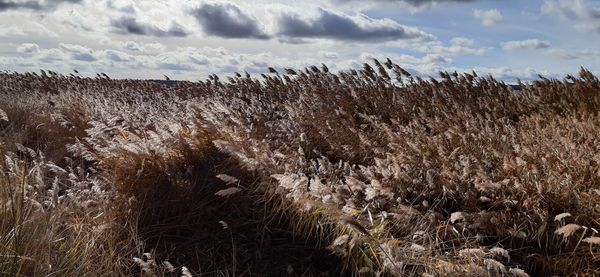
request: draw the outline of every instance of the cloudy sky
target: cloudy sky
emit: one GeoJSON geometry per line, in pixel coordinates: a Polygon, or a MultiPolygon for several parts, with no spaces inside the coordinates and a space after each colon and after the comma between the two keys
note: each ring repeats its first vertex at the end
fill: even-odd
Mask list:
{"type": "Polygon", "coordinates": [[[580,65],[600,74],[600,0],[324,0],[288,1],[238,0],[223,1],[159,0],[0,0],[0,70],[31,71],[46,69],[68,74],[75,69],[85,75],[93,76],[97,72],[103,72],[114,78],[162,78],[167,75],[174,79],[198,80],[206,78],[209,73],[228,74],[238,72],[263,73],[267,66],[300,68],[308,65],[326,63],[332,70],[356,67],[373,57],[383,59],[387,57],[416,74],[436,76],[439,70],[478,71],[512,82],[517,78],[528,80],[536,77],[538,73],[547,76],[560,76],[578,71],[580,65]]]}

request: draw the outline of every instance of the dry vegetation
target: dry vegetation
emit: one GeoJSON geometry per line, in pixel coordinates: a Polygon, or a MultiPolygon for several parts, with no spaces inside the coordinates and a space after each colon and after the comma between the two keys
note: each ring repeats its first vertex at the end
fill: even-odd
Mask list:
{"type": "Polygon", "coordinates": [[[271,73],[258,79],[238,74],[224,82],[214,75],[204,82],[157,83],[152,81],[110,80],[105,75],[93,79],[52,73],[0,73],[0,238],[0,275],[111,276],[120,275],[169,276],[328,275],[491,276],[600,275],[600,81],[583,68],[578,77],[568,76],[563,80],[539,79],[517,91],[491,77],[441,72],[438,79],[421,80],[389,61],[333,75],[325,66],[271,73]]]}

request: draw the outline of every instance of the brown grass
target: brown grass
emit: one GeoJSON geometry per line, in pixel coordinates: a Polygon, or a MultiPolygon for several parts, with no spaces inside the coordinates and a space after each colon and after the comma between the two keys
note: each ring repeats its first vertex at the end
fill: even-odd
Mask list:
{"type": "Polygon", "coordinates": [[[496,79],[465,73],[457,75],[441,72],[438,79],[425,80],[411,75],[393,62],[377,63],[334,75],[323,66],[262,76],[262,80],[237,75],[224,82],[213,76],[205,82],[180,82],[170,87],[149,81],[90,79],[57,75],[0,73],[4,85],[0,91],[0,154],[7,157],[0,169],[2,189],[0,237],[0,267],[5,273],[28,275],[71,275],[81,271],[93,275],[182,275],[184,268],[193,274],[224,275],[297,275],[336,274],[338,268],[349,268],[349,274],[436,275],[600,275],[597,237],[600,214],[599,131],[600,81],[583,68],[578,77],[568,76],[563,80],[537,80],[517,91],[496,79]]]}

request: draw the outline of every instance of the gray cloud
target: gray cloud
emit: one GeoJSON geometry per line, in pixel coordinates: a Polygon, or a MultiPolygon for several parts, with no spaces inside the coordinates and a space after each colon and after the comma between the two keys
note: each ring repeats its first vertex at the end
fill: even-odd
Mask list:
{"type": "Polygon", "coordinates": [[[600,59],[600,52],[595,50],[579,50],[571,49],[555,48],[547,51],[546,54],[551,56],[555,58],[566,60],[595,60],[600,59]]]}
{"type": "Polygon", "coordinates": [[[0,0],[0,11],[10,10],[17,9],[32,9],[36,10],[41,8],[38,2],[34,1],[20,2],[16,2],[5,0],[0,0]]]}
{"type": "Polygon", "coordinates": [[[133,60],[133,58],[129,55],[125,53],[115,50],[110,49],[104,51],[104,54],[108,60],[115,62],[128,62],[133,60]]]}
{"type": "Polygon", "coordinates": [[[189,34],[184,30],[182,26],[174,22],[172,23],[171,27],[166,30],[160,28],[152,25],[139,22],[133,17],[129,17],[125,16],[115,20],[111,21],[111,26],[115,28],[115,32],[119,33],[151,36],[162,37],[184,37],[189,34]]]}
{"type": "Polygon", "coordinates": [[[600,6],[590,6],[583,0],[561,0],[559,1],[546,1],[542,8],[542,12],[548,14],[553,13],[558,14],[565,18],[572,20],[576,22],[576,28],[583,31],[591,31],[600,33],[600,6]]]}
{"type": "MultiPolygon", "coordinates": [[[[479,0],[373,0],[370,4],[385,3],[400,3],[407,4],[411,6],[416,8],[420,8],[429,7],[435,4],[454,3],[466,3],[478,1],[479,0]]],[[[348,3],[352,2],[357,3],[363,3],[367,1],[355,0],[331,0],[335,3],[348,3]]]]}
{"type": "Polygon", "coordinates": [[[63,3],[77,4],[82,2],[82,0],[47,0],[49,1],[31,0],[22,1],[16,0],[0,0],[0,12],[10,10],[26,9],[29,10],[39,10],[39,11],[52,9],[63,3]]]}
{"type": "Polygon", "coordinates": [[[90,62],[91,61],[96,61],[97,59],[94,55],[94,51],[88,47],[77,45],[62,43],[59,44],[59,49],[70,56],[73,60],[90,62]]]}
{"type": "Polygon", "coordinates": [[[177,71],[193,71],[195,70],[194,67],[193,67],[189,65],[178,63],[161,62],[157,64],[158,68],[161,69],[177,71]]]}
{"type": "Polygon", "coordinates": [[[245,38],[266,39],[270,38],[260,28],[257,20],[249,15],[242,12],[238,6],[229,3],[223,4],[218,4],[205,4],[191,11],[191,15],[197,20],[202,27],[205,33],[216,36],[228,38],[245,38]]]}
{"type": "Polygon", "coordinates": [[[335,13],[324,9],[320,9],[317,18],[305,19],[296,14],[285,14],[279,17],[277,24],[279,28],[278,35],[289,38],[324,38],[350,41],[375,42],[391,41],[403,39],[415,39],[432,40],[433,36],[413,28],[408,28],[388,19],[384,20],[375,20],[363,15],[352,17],[335,13]]]}
{"type": "Polygon", "coordinates": [[[126,49],[126,50],[139,52],[143,51],[143,47],[136,42],[132,41],[128,41],[121,43],[122,48],[126,49]]]}

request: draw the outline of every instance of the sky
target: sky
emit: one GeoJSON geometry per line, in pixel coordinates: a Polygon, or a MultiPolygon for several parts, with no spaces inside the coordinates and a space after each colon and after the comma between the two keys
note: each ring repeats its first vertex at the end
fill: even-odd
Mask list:
{"type": "Polygon", "coordinates": [[[101,71],[113,78],[160,79],[166,75],[172,79],[203,80],[210,74],[230,75],[235,72],[266,73],[269,66],[277,68],[301,68],[324,63],[332,70],[345,70],[358,67],[373,58],[384,60],[388,58],[414,74],[437,77],[439,71],[474,71],[508,81],[536,79],[538,75],[560,78],[569,73],[577,73],[581,66],[600,74],[600,0],[305,0],[268,1],[258,0],[200,1],[179,0],[0,0],[0,70],[24,72],[43,69],[68,74],[77,70],[82,76],[94,76],[101,71]]]}

